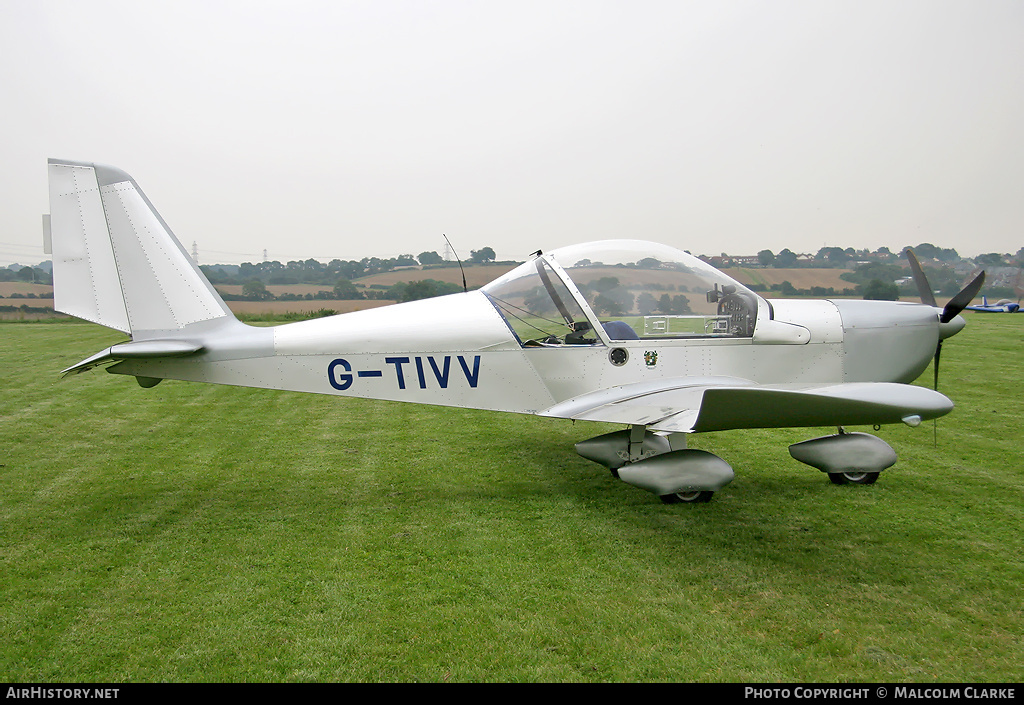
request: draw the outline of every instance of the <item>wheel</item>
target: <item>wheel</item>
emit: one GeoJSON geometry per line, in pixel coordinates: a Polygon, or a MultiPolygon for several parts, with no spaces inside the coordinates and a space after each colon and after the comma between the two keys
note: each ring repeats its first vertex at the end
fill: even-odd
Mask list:
{"type": "Polygon", "coordinates": [[[710,501],[714,493],[713,491],[691,491],[689,492],[680,492],[664,495],[659,495],[662,502],[667,504],[682,503],[705,503],[710,501]]]}
{"type": "Polygon", "coordinates": [[[879,476],[879,472],[845,472],[843,473],[829,473],[829,479],[833,484],[842,485],[848,483],[866,485],[874,484],[877,480],[879,476]]]}

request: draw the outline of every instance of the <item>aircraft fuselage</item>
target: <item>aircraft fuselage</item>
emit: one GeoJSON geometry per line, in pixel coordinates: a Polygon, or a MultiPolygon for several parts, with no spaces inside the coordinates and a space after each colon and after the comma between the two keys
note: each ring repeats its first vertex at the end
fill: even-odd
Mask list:
{"type": "Polygon", "coordinates": [[[935,310],[919,304],[836,300],[759,300],[764,312],[751,338],[649,338],[623,341],[601,340],[593,344],[524,347],[483,292],[471,292],[266,328],[246,326],[245,334],[226,336],[220,327],[206,335],[200,329],[182,332],[191,340],[209,338],[203,353],[182,359],[126,360],[110,368],[113,372],[153,378],[164,378],[527,413],[535,413],[563,401],[601,389],[640,382],[681,377],[737,377],[760,384],[809,384],[859,382],[910,382],[928,366],[940,333],[935,310]],[[807,332],[799,336],[761,334],[775,324],[807,332]]]}

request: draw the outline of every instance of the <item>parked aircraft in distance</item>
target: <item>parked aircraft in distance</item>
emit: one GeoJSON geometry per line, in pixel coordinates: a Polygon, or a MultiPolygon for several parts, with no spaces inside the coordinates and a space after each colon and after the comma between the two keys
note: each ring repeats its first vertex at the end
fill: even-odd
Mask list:
{"type": "Polygon", "coordinates": [[[49,160],[50,216],[45,221],[52,245],[56,309],[126,333],[130,338],[65,369],[65,375],[108,364],[108,372],[133,376],[146,389],[170,379],[492,410],[618,424],[627,428],[577,443],[578,453],[607,467],[616,477],[671,502],[704,502],[735,477],[726,460],[686,446],[687,434],[733,429],[836,426],[838,433],[790,446],[794,457],[828,474],[832,482],[870,484],[897,459],[892,447],[872,434],[847,432],[844,426],[904,423],[912,426],[948,413],[954,404],[936,390],[910,384],[935,360],[936,374],[941,341],[963,329],[960,313],[982,285],[983,273],[947,305],[855,300],[767,300],[694,256],[669,246],[638,240],[593,241],[541,253],[479,290],[272,327],[252,327],[239,322],[188,255],[134,180],[120,169],[89,163],[49,160]]]}
{"type": "Polygon", "coordinates": [[[1020,304],[1006,299],[999,300],[994,304],[988,304],[987,297],[983,296],[981,305],[970,305],[965,308],[968,310],[983,312],[987,312],[1000,313],[998,312],[1013,313],[1020,312],[1020,304]]]}

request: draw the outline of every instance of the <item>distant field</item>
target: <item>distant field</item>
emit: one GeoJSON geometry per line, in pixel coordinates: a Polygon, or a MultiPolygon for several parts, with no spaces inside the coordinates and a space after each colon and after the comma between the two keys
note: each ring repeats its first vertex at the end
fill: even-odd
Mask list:
{"type": "MultiPolygon", "coordinates": [[[[438,268],[409,268],[360,278],[355,280],[357,284],[368,287],[372,285],[391,286],[398,282],[431,279],[462,285],[462,274],[458,266],[438,268]]],[[[475,288],[482,286],[512,269],[515,265],[465,265],[465,271],[468,287],[475,288]]],[[[0,282],[0,297],[8,297],[13,293],[23,294],[34,293],[39,297],[52,299],[52,286],[19,282],[0,282]]],[[[322,290],[331,290],[334,285],[322,284],[296,284],[294,285],[268,285],[266,289],[276,296],[287,293],[303,295],[316,293],[322,290]]],[[[242,295],[243,286],[218,284],[216,289],[234,295],[242,295]]]]}
{"type": "MultiPolygon", "coordinates": [[[[409,268],[357,278],[353,282],[358,286],[368,288],[372,286],[389,287],[399,282],[408,282],[429,279],[462,285],[462,274],[458,266],[438,268],[409,268]]],[[[465,273],[468,288],[477,288],[486,284],[514,268],[515,265],[465,265],[465,273]]],[[[286,293],[301,294],[314,294],[322,290],[331,290],[332,286],[326,285],[298,284],[296,285],[268,285],[266,289],[276,296],[286,293]]],[[[236,295],[242,295],[242,285],[217,285],[217,289],[236,295]]]]}
{"type": "MultiPolygon", "coordinates": [[[[270,285],[266,286],[267,291],[271,293],[275,296],[279,296],[283,294],[294,294],[304,296],[308,294],[314,295],[321,291],[333,291],[333,285],[323,284],[318,285],[314,284],[295,284],[291,285],[270,285]]],[[[233,285],[219,284],[214,287],[219,291],[227,294],[239,296],[243,294],[244,285],[233,285]]]]}
{"type": "MultiPolygon", "coordinates": [[[[839,291],[855,286],[838,278],[847,270],[827,269],[748,269],[732,268],[723,271],[744,284],[779,284],[787,280],[800,290],[818,286],[839,291]]],[[[228,301],[227,305],[235,314],[296,313],[328,309],[342,313],[390,305],[394,301],[378,300],[319,300],[250,302],[244,301],[228,301]]],[[[361,278],[355,281],[361,286],[390,286],[400,281],[413,281],[421,279],[433,279],[462,285],[461,275],[457,267],[436,269],[409,269],[361,278]]],[[[0,282],[0,296],[8,297],[15,292],[25,294],[32,292],[43,298],[31,299],[0,299],[0,305],[53,307],[52,290],[51,286],[6,282],[0,282]]],[[[504,265],[470,266],[466,268],[467,283],[471,288],[481,286],[509,271],[513,267],[504,265]]],[[[304,296],[333,288],[326,285],[270,285],[266,288],[276,296],[288,293],[304,296]]],[[[0,320],[35,319],[40,315],[0,312],[0,320]]],[[[218,290],[228,294],[241,295],[243,286],[239,285],[216,285],[218,290]]],[[[614,269],[595,267],[591,273],[596,278],[615,274],[614,269]]],[[[659,273],[655,272],[651,279],[672,283],[671,272],[659,273]]],[[[917,296],[902,298],[917,302],[917,296]]],[[[939,303],[943,304],[945,299],[940,298],[939,303]]]]}
{"type": "MultiPolygon", "coordinates": [[[[760,283],[770,285],[789,280],[796,288],[807,289],[812,286],[833,287],[838,290],[855,286],[838,278],[848,270],[830,269],[751,269],[731,268],[723,271],[744,284],[760,283]]],[[[369,287],[375,285],[389,287],[401,281],[407,282],[424,279],[430,279],[462,285],[462,274],[457,266],[434,269],[405,269],[360,278],[354,281],[360,286],[369,287]]],[[[513,265],[467,265],[465,269],[467,285],[472,288],[477,288],[494,280],[512,269],[513,265]]],[[[31,292],[40,297],[52,298],[52,286],[15,282],[0,282],[0,296],[9,297],[11,293],[27,294],[31,292]]],[[[305,295],[333,289],[328,285],[299,284],[295,285],[270,285],[266,288],[276,296],[287,293],[305,295]]],[[[229,294],[242,295],[242,285],[216,285],[217,289],[229,294]]],[[[606,270],[595,268],[595,274],[608,275],[606,270]]]]}
{"type": "Polygon", "coordinates": [[[757,284],[770,285],[778,285],[788,280],[796,289],[808,289],[815,287],[834,288],[838,293],[847,288],[853,288],[857,285],[839,278],[852,270],[832,269],[789,269],[759,268],[755,269],[739,268],[731,268],[723,271],[738,281],[746,285],[757,284]]]}
{"type": "Polygon", "coordinates": [[[19,282],[0,282],[0,296],[7,297],[14,293],[25,294],[34,293],[38,297],[52,298],[53,287],[49,285],[38,284],[19,282]]]}
{"type": "Polygon", "coordinates": [[[228,308],[235,314],[271,314],[313,312],[323,309],[333,310],[339,313],[346,313],[359,310],[370,309],[393,304],[395,301],[383,300],[305,300],[301,301],[267,301],[263,302],[247,301],[227,301],[228,308]]]}
{"type": "MultiPolygon", "coordinates": [[[[354,280],[357,285],[369,287],[373,285],[390,286],[402,281],[406,282],[429,279],[462,285],[462,273],[458,266],[440,268],[406,269],[368,276],[354,280]]],[[[501,276],[518,265],[496,265],[464,265],[467,286],[471,288],[478,288],[501,276]]]]}
{"type": "Polygon", "coordinates": [[[873,486],[833,486],[822,474],[790,459],[786,445],[835,429],[758,430],[693,436],[690,446],[718,453],[735,468],[737,479],[703,506],[666,505],[574,454],[572,443],[616,427],[514,415],[175,382],[143,390],[132,379],[94,371],[60,381],[56,372],[124,337],[90,324],[0,324],[0,604],[0,680],[7,682],[277,681],[776,682],[1020,683],[1023,679],[1024,474],[1018,429],[1024,413],[1024,381],[1004,366],[1020,354],[1024,316],[968,314],[968,328],[943,346],[941,389],[958,403],[936,427],[885,427],[878,432],[899,453],[899,462],[873,486]]]}
{"type": "MultiPolygon", "coordinates": [[[[730,268],[722,271],[744,284],[778,285],[787,280],[797,289],[808,289],[815,287],[833,288],[837,291],[855,287],[853,283],[842,280],[841,275],[851,270],[822,268],[818,269],[730,268]]],[[[365,277],[355,280],[358,285],[368,287],[372,285],[391,286],[398,282],[432,279],[461,285],[462,279],[458,266],[435,269],[406,269],[365,277]]],[[[513,268],[509,265],[467,265],[465,269],[468,287],[476,288],[492,281],[513,268]]],[[[8,297],[15,292],[23,294],[34,293],[38,296],[52,298],[52,286],[15,282],[0,282],[0,296],[8,297]]],[[[266,288],[273,294],[293,293],[303,295],[331,289],[328,285],[301,285],[271,285],[266,288]]],[[[236,295],[242,295],[242,285],[217,285],[217,289],[236,295]]],[[[600,270],[603,276],[608,275],[608,270],[600,270]]]]}
{"type": "MultiPolygon", "coordinates": [[[[339,313],[345,313],[357,310],[369,309],[396,303],[388,300],[330,300],[274,301],[227,301],[228,308],[235,314],[275,314],[313,312],[322,309],[334,310],[339,313]]],[[[20,306],[24,304],[33,307],[53,307],[53,298],[45,299],[0,299],[0,305],[20,306]]],[[[23,314],[19,312],[0,312],[0,320],[36,320],[53,316],[45,314],[23,314]]]]}

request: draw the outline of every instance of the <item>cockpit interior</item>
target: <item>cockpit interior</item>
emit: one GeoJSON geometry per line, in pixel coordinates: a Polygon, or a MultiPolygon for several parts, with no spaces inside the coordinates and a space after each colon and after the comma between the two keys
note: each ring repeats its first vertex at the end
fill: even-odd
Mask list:
{"type": "Polygon", "coordinates": [[[700,338],[748,338],[753,335],[758,309],[758,297],[746,287],[696,257],[674,248],[645,241],[613,240],[561,248],[535,257],[482,289],[524,347],[603,345],[602,337],[610,341],[700,338]]]}

